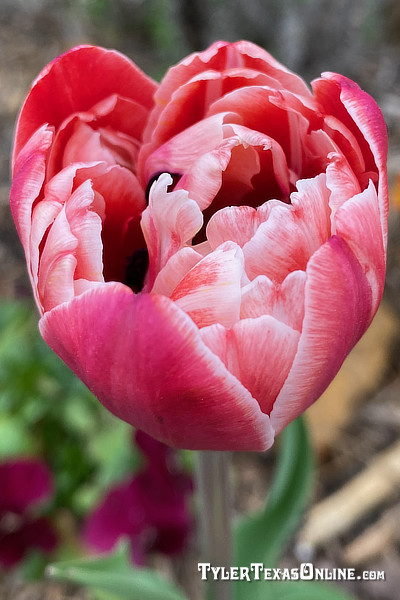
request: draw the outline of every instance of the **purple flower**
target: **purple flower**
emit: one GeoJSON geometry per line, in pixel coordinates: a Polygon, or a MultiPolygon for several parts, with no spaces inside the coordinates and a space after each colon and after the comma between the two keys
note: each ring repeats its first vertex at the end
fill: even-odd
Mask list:
{"type": "Polygon", "coordinates": [[[183,550],[191,527],[191,519],[187,506],[187,497],[192,489],[191,477],[179,470],[175,458],[175,451],[138,430],[134,439],[147,459],[146,464],[142,471],[111,489],[86,521],[83,536],[87,545],[100,552],[110,551],[122,537],[130,539],[133,562],[139,565],[145,564],[148,552],[159,552],[170,555],[177,554],[183,550]]]}
{"type": "Polygon", "coordinates": [[[44,552],[50,552],[56,546],[57,538],[47,518],[37,516],[37,506],[50,499],[53,491],[51,474],[44,463],[36,459],[12,459],[0,464],[0,563],[5,567],[11,567],[19,563],[30,549],[38,549],[44,552]]]}

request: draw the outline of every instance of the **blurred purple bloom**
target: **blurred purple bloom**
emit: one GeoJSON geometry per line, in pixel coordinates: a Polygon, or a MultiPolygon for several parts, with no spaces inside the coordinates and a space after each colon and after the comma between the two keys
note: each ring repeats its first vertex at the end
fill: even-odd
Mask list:
{"type": "Polygon", "coordinates": [[[53,490],[51,474],[44,463],[36,459],[13,459],[0,464],[0,563],[5,567],[12,567],[21,561],[29,550],[34,549],[50,552],[56,546],[57,540],[54,532],[49,522],[43,517],[37,517],[37,506],[51,498],[53,490]]]}
{"type": "Polygon", "coordinates": [[[187,498],[192,489],[192,479],[178,468],[175,458],[176,451],[157,441],[141,431],[137,431],[135,439],[146,458],[146,463],[142,471],[120,484],[112,488],[87,520],[84,529],[84,539],[87,545],[100,552],[111,551],[121,537],[129,538],[131,543],[132,559],[139,566],[146,563],[147,554],[151,552],[159,552],[170,555],[177,554],[183,550],[191,528],[191,518],[187,506],[187,498]]]}

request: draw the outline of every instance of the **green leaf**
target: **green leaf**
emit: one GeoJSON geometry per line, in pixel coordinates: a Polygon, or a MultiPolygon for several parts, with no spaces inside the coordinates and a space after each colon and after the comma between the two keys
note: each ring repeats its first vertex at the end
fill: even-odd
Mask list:
{"type": "Polygon", "coordinates": [[[35,446],[33,441],[27,432],[20,418],[7,415],[0,415],[0,460],[16,455],[27,455],[33,453],[35,446]]]}
{"type": "Polygon", "coordinates": [[[172,583],[161,576],[154,570],[142,568],[138,569],[133,567],[130,562],[128,544],[123,544],[112,554],[102,557],[69,561],[52,565],[48,569],[48,574],[54,578],[66,580],[87,586],[101,592],[107,592],[119,599],[124,600],[188,600],[181,591],[172,583]]]}
{"type": "MultiPolygon", "coordinates": [[[[276,600],[354,600],[354,597],[338,587],[333,586],[312,581],[294,581],[288,582],[264,582],[266,591],[268,585],[268,596],[276,600]]],[[[264,598],[268,598],[265,594],[264,598]]]]}
{"type": "MultiPolygon", "coordinates": [[[[281,443],[277,467],[271,489],[264,508],[259,513],[243,519],[237,524],[234,541],[234,559],[233,564],[239,566],[247,566],[253,563],[262,563],[267,567],[275,567],[287,541],[298,523],[309,497],[313,476],[313,458],[306,427],[303,421],[300,417],[288,426],[281,436],[281,443]]],[[[235,587],[235,598],[250,600],[266,599],[271,597],[268,592],[270,586],[264,581],[255,581],[250,585],[245,581],[238,581],[235,587]]]]}

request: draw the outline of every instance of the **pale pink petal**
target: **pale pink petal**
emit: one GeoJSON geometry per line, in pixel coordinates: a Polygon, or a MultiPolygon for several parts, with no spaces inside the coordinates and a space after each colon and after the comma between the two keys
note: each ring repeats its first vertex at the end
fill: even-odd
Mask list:
{"type": "Polygon", "coordinates": [[[267,277],[263,275],[258,276],[250,283],[242,289],[241,318],[256,318],[262,315],[270,315],[297,331],[301,331],[304,317],[304,292],[306,279],[306,275],[304,271],[292,271],[284,280],[281,284],[272,281],[267,277]]]}
{"type": "Polygon", "coordinates": [[[176,254],[172,255],[166,264],[157,275],[154,285],[151,291],[154,293],[161,294],[169,297],[183,278],[202,258],[201,254],[191,247],[187,246],[180,249],[176,254]]]}
{"type": "Polygon", "coordinates": [[[230,206],[219,210],[212,216],[207,226],[206,231],[207,239],[211,245],[212,249],[214,249],[225,241],[233,241],[241,247],[253,237],[260,223],[259,213],[256,209],[249,206],[230,206]]]}
{"type": "Polygon", "coordinates": [[[239,380],[259,403],[262,411],[266,414],[270,413],[274,402],[289,372],[296,352],[300,334],[283,323],[268,315],[264,315],[257,318],[244,319],[234,325],[231,329],[227,329],[220,324],[211,325],[201,330],[202,339],[212,352],[219,356],[226,366],[239,380]]]}
{"type": "Polygon", "coordinates": [[[239,319],[241,295],[241,283],[243,268],[243,256],[239,246],[228,241],[196,264],[180,282],[171,295],[171,299],[191,317],[198,327],[203,327],[218,322],[227,327],[231,326],[239,319]]]}
{"type": "Polygon", "coordinates": [[[29,264],[29,242],[31,225],[32,207],[36,199],[39,197],[45,176],[47,154],[53,138],[53,132],[51,128],[44,125],[38,129],[24,147],[18,156],[13,168],[13,180],[10,195],[10,202],[13,218],[21,241],[27,255],[28,266],[29,264]]]}
{"type": "Polygon", "coordinates": [[[77,267],[74,276],[77,279],[86,279],[92,281],[104,281],[103,274],[103,247],[101,234],[102,232],[102,218],[92,210],[94,201],[94,194],[90,179],[79,186],[67,201],[65,205],[66,215],[70,225],[72,235],[78,240],[78,245],[76,249],[75,256],[77,260],[77,267]]]}
{"type": "Polygon", "coordinates": [[[228,340],[233,346],[237,356],[237,362],[239,369],[238,378],[241,382],[259,402],[262,411],[266,414],[270,413],[277,396],[286,379],[293,362],[297,349],[300,334],[280,321],[268,315],[264,315],[255,319],[244,319],[235,324],[228,340]]]}
{"type": "MultiPolygon", "coordinates": [[[[273,176],[284,197],[288,197],[290,192],[289,179],[289,171],[285,155],[279,143],[272,138],[263,134],[240,125],[234,124],[225,125],[224,129],[237,136],[242,146],[260,147],[261,152],[270,152],[272,161],[273,171],[273,176]]],[[[269,199],[268,182],[264,182],[265,192],[265,200],[269,199]]],[[[244,179],[245,173],[240,174],[240,171],[236,177],[239,181],[244,179]]],[[[249,169],[247,165],[242,171],[248,171],[249,169]]],[[[260,171],[260,164],[258,169],[255,174],[251,173],[252,176],[260,171]]],[[[240,165],[237,166],[240,169],[240,165]]]]}
{"type": "Polygon", "coordinates": [[[73,278],[76,266],[76,259],[74,255],[78,245],[78,239],[72,234],[70,225],[66,216],[64,206],[57,216],[52,226],[49,231],[43,250],[40,261],[38,279],[38,291],[45,312],[58,304],[72,299],[74,294],[73,278]]]}
{"type": "MultiPolygon", "coordinates": [[[[192,156],[193,162],[189,169],[178,182],[176,189],[186,189],[191,197],[197,202],[202,210],[209,208],[204,214],[205,222],[218,210],[228,205],[246,204],[256,206],[273,197],[288,201],[290,191],[289,174],[285,156],[280,146],[272,139],[265,135],[233,123],[227,123],[221,126],[225,139],[210,151],[196,160],[196,154],[192,156]]],[[[176,164],[175,172],[180,171],[176,164]]]]}
{"type": "Polygon", "coordinates": [[[219,146],[224,138],[222,125],[230,113],[220,113],[193,125],[171,138],[164,144],[153,150],[145,161],[145,152],[143,149],[139,159],[138,170],[141,175],[141,180],[144,185],[154,176],[164,172],[184,174],[197,158],[219,146]]]}
{"type": "Polygon", "coordinates": [[[326,171],[326,183],[327,187],[331,192],[329,203],[332,211],[331,217],[332,227],[332,232],[335,233],[335,221],[334,216],[339,208],[349,199],[361,192],[360,184],[344,155],[337,153],[330,154],[330,162],[326,171]]]}
{"type": "Polygon", "coordinates": [[[232,147],[237,143],[234,139],[225,140],[211,151],[198,158],[181,178],[177,184],[176,189],[188,190],[190,196],[198,205],[201,210],[205,210],[213,201],[221,188],[223,180],[223,173],[228,165],[232,155],[232,147]]]}
{"type": "Polygon", "coordinates": [[[142,228],[149,254],[149,276],[147,284],[150,290],[153,286],[156,276],[169,260],[169,258],[193,238],[202,225],[203,217],[198,205],[188,197],[188,193],[184,190],[167,192],[167,188],[172,182],[172,178],[167,174],[163,174],[152,187],[149,198],[149,205],[142,215],[142,228]]]}
{"type": "Polygon", "coordinates": [[[346,356],[365,331],[371,321],[371,292],[361,266],[345,241],[337,236],[333,236],[316,252],[307,265],[307,278],[305,290],[305,314],[302,331],[294,363],[286,381],[275,403],[271,416],[273,426],[279,431],[299,415],[319,397],[336,374],[346,356]]]}
{"type": "Polygon", "coordinates": [[[48,232],[40,259],[38,279],[38,291],[45,311],[49,310],[58,304],[71,300],[74,294],[74,278],[98,281],[103,281],[102,265],[101,218],[92,209],[94,194],[89,180],[79,186],[61,208],[48,232]]]}
{"type": "MultiPolygon", "coordinates": [[[[76,180],[83,177],[84,182],[89,174],[94,175],[104,171],[105,167],[104,163],[79,163],[62,170],[47,183],[44,188],[44,198],[34,206],[31,218],[31,229],[28,254],[30,258],[33,287],[35,294],[38,283],[38,272],[39,266],[40,250],[47,232],[64,205],[70,197],[76,180]]],[[[100,215],[103,211],[96,207],[100,215]]],[[[38,300],[40,307],[42,311],[41,301],[38,300]]]]}
{"type": "Polygon", "coordinates": [[[336,233],[344,239],[360,263],[371,288],[372,296],[372,313],[375,314],[381,300],[385,281],[385,249],[383,244],[382,233],[380,226],[379,203],[375,186],[370,182],[369,187],[361,193],[355,196],[342,205],[335,216],[336,233]]]}
{"type": "Polygon", "coordinates": [[[74,279],[73,285],[74,287],[74,296],[81,294],[85,292],[98,286],[102,285],[103,282],[99,281],[89,281],[85,279],[74,279]]]}
{"type": "Polygon", "coordinates": [[[308,260],[317,249],[329,238],[331,233],[329,199],[329,191],[326,186],[324,173],[312,179],[297,181],[298,191],[291,194],[292,205],[287,205],[281,202],[269,203],[271,207],[267,220],[261,224],[253,238],[243,246],[246,272],[250,279],[262,274],[278,282],[282,282],[291,271],[298,270],[305,270],[308,260]]]}
{"type": "Polygon", "coordinates": [[[120,283],[106,283],[46,313],[40,323],[41,333],[47,342],[76,373],[111,412],[167,444],[181,448],[198,449],[264,450],[271,445],[273,437],[268,417],[261,412],[257,402],[201,340],[198,329],[187,315],[165,296],[132,293],[130,289],[120,283]]]}
{"type": "Polygon", "coordinates": [[[78,162],[86,161],[88,156],[92,161],[101,161],[111,165],[117,164],[113,152],[103,142],[102,137],[99,131],[95,131],[87,124],[77,121],[74,128],[69,137],[64,149],[63,155],[62,168],[78,162]]]}
{"type": "Polygon", "coordinates": [[[55,200],[50,200],[42,199],[34,208],[32,218],[30,242],[30,257],[32,277],[35,288],[38,283],[38,276],[40,252],[40,248],[44,237],[49,228],[61,210],[63,205],[55,200]]]}
{"type": "Polygon", "coordinates": [[[334,140],[340,150],[346,157],[350,165],[356,176],[360,179],[365,171],[365,160],[356,137],[342,121],[331,115],[326,115],[324,121],[324,129],[332,140],[334,140]]]}

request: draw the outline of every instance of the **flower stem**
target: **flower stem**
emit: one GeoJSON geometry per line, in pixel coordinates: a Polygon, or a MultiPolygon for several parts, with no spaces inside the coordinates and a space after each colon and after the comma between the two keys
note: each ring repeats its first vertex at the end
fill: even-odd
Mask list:
{"type": "MultiPolygon", "coordinates": [[[[197,470],[197,485],[200,508],[199,521],[202,549],[202,562],[207,562],[213,566],[230,568],[232,557],[232,537],[231,533],[232,511],[232,499],[230,475],[230,452],[202,451],[198,453],[197,470]]],[[[214,581],[213,574],[208,572],[207,600],[231,600],[232,595],[230,580],[222,580],[214,581]]]]}

